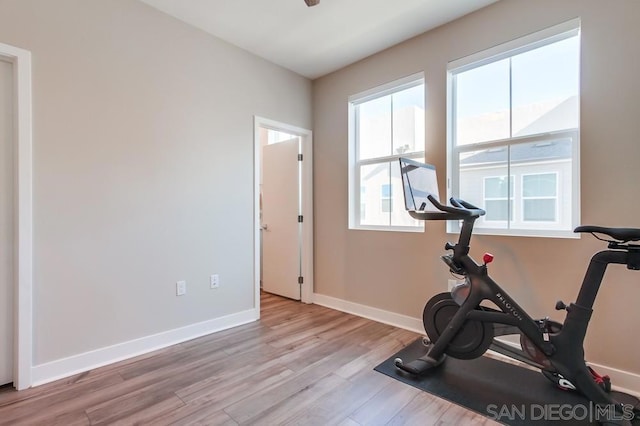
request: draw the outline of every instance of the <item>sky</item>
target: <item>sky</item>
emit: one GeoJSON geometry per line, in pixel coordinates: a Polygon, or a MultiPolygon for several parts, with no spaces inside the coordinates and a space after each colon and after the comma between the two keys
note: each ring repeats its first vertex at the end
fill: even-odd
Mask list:
{"type": "Polygon", "coordinates": [[[575,36],[550,45],[545,46],[502,60],[461,73],[456,75],[456,105],[458,117],[474,116],[492,112],[509,110],[509,101],[510,82],[513,99],[513,107],[558,98],[565,99],[579,93],[579,37],[575,36]],[[510,64],[512,77],[511,82],[509,78],[510,64]]]}

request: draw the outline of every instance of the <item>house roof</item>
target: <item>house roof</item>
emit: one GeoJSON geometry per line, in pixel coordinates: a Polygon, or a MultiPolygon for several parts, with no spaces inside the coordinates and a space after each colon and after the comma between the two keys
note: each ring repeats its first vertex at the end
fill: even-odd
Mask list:
{"type": "Polygon", "coordinates": [[[505,163],[508,159],[507,155],[509,154],[511,163],[534,162],[565,159],[571,158],[572,152],[572,144],[569,138],[560,139],[535,143],[520,144],[509,146],[510,153],[507,152],[508,147],[492,148],[484,150],[465,158],[461,159],[460,166],[485,165],[495,163],[505,163]]]}
{"type": "MultiPolygon", "coordinates": [[[[553,140],[546,140],[534,143],[514,144],[510,146],[510,153],[507,153],[507,147],[490,148],[483,150],[464,158],[460,162],[460,166],[466,166],[506,162],[509,154],[511,163],[524,162],[537,162],[572,158],[572,141],[566,137],[553,140]]],[[[514,137],[545,133],[552,129],[559,129],[566,127],[566,123],[578,123],[578,96],[571,96],[560,103],[552,109],[535,120],[515,134],[514,137]]]]}

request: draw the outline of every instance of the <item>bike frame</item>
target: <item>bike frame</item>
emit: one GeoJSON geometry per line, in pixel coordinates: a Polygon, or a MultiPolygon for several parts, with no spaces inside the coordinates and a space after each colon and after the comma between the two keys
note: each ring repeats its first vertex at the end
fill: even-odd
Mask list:
{"type": "MultiPolygon", "coordinates": [[[[432,345],[426,355],[432,359],[440,359],[446,351],[447,346],[467,320],[472,320],[513,326],[523,333],[548,359],[555,370],[574,385],[577,389],[592,401],[598,404],[608,404],[614,402],[593,380],[592,376],[585,363],[583,344],[595,300],[608,264],[624,264],[630,269],[640,269],[640,246],[636,249],[610,242],[609,248],[615,248],[596,253],[591,260],[581,286],[576,302],[566,307],[567,314],[560,330],[556,333],[545,333],[541,328],[541,322],[534,320],[488,275],[487,265],[478,265],[469,255],[470,241],[476,216],[464,218],[458,242],[454,245],[448,244],[444,247],[449,250],[453,250],[453,254],[441,257],[453,272],[469,277],[470,289],[467,297],[451,320],[447,328],[432,345]],[[493,302],[502,312],[476,309],[485,299],[493,302]]],[[[543,369],[548,368],[533,360],[517,349],[507,350],[507,355],[543,369]]],[[[445,219],[446,217],[436,217],[431,214],[431,219],[445,219]]],[[[504,349],[507,345],[498,345],[504,349]]]]}
{"type": "Polygon", "coordinates": [[[474,320],[515,326],[525,334],[545,355],[549,356],[554,352],[552,344],[546,340],[537,322],[528,315],[488,274],[487,266],[477,264],[469,255],[470,241],[475,218],[464,218],[458,243],[453,246],[447,244],[446,248],[453,250],[453,254],[442,258],[452,271],[460,273],[470,278],[471,288],[467,299],[451,320],[451,325],[440,337],[430,352],[434,355],[439,357],[465,320],[474,320]],[[484,300],[488,300],[492,302],[502,310],[502,312],[484,311],[475,308],[484,300]]]}
{"type": "MultiPolygon", "coordinates": [[[[400,358],[393,360],[396,367],[409,374],[421,375],[444,362],[446,352],[466,360],[480,355],[490,347],[510,357],[542,369],[546,377],[566,388],[573,387],[598,406],[614,406],[617,415],[628,408],[614,400],[594,379],[594,375],[585,362],[583,345],[596,297],[608,264],[626,264],[628,269],[640,271],[640,245],[628,243],[640,240],[640,230],[633,228],[607,228],[596,226],[580,226],[574,231],[611,236],[608,249],[595,254],[591,259],[575,302],[567,306],[562,302],[556,303],[556,309],[565,309],[567,313],[563,324],[547,319],[534,320],[488,275],[488,256],[481,266],[469,256],[471,238],[475,220],[487,212],[461,199],[450,198],[450,205],[443,205],[438,201],[434,167],[411,160],[400,158],[400,165],[406,208],[411,217],[420,220],[462,220],[458,242],[454,245],[448,242],[444,248],[454,252],[441,257],[453,273],[464,275],[470,288],[453,291],[451,295],[443,293],[434,296],[427,302],[423,316],[426,331],[432,330],[434,342],[422,339],[427,348],[425,354],[408,362],[400,358]],[[457,352],[455,340],[467,321],[481,341],[471,340],[475,335],[461,334],[462,344],[469,344],[467,352],[457,352]],[[521,339],[519,348],[497,341],[494,336],[520,334],[525,340],[521,339]],[[436,323],[438,312],[445,312],[441,320],[446,321],[437,328],[431,328],[431,324],[436,323]],[[498,309],[481,305],[485,300],[493,302],[498,309]],[[455,296],[463,295],[467,291],[463,301],[455,296]],[[430,204],[437,210],[427,208],[430,204]]],[[[606,424],[622,424],[616,420],[606,424]]],[[[631,407],[639,418],[638,411],[631,407]]]]}

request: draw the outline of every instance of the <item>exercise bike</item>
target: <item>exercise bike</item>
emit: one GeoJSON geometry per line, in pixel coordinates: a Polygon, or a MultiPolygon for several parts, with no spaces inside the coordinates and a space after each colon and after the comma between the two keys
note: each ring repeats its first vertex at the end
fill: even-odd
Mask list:
{"type": "Polygon", "coordinates": [[[576,301],[567,305],[560,300],[556,305],[556,310],[566,310],[566,318],[563,324],[546,318],[533,319],[488,275],[488,265],[494,258],[489,254],[484,255],[482,264],[477,264],[469,255],[471,239],[474,223],[485,211],[461,199],[451,198],[450,205],[442,205],[438,200],[437,178],[433,166],[402,158],[400,162],[406,208],[411,217],[420,220],[451,220],[462,221],[458,242],[454,244],[446,243],[445,249],[452,252],[441,257],[451,272],[465,280],[449,292],[437,294],[426,303],[423,314],[423,323],[428,339],[423,339],[426,354],[408,362],[397,357],[394,363],[397,368],[412,375],[423,375],[443,362],[447,356],[465,360],[478,358],[490,349],[514,359],[540,369],[543,374],[561,388],[577,391],[598,406],[615,408],[615,419],[603,424],[628,424],[629,419],[640,418],[635,407],[615,401],[609,393],[610,383],[607,377],[600,376],[585,364],[583,344],[595,299],[608,264],[626,265],[629,270],[640,270],[640,245],[631,243],[640,240],[640,229],[579,226],[574,232],[591,234],[607,242],[609,248],[592,256],[576,301]],[[519,334],[519,345],[508,344],[493,337],[519,334]],[[486,301],[494,302],[489,308],[486,301]]]}

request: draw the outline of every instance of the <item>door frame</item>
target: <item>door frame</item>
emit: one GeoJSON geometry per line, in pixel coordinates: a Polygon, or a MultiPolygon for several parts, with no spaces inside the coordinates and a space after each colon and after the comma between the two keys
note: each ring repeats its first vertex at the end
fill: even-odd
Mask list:
{"type": "Polygon", "coordinates": [[[15,198],[15,229],[14,252],[15,256],[14,269],[14,347],[13,370],[13,386],[20,391],[31,386],[32,374],[32,336],[33,332],[32,315],[32,281],[33,277],[32,242],[32,124],[32,90],[31,53],[26,50],[0,43],[0,58],[13,63],[14,103],[14,132],[15,198]]]}
{"type": "Polygon", "coordinates": [[[304,218],[302,224],[302,275],[304,279],[301,288],[301,302],[306,303],[312,303],[313,287],[313,168],[312,130],[310,130],[254,115],[254,283],[255,287],[254,306],[259,312],[260,306],[260,277],[261,273],[260,256],[260,180],[262,165],[260,130],[262,128],[284,132],[301,138],[302,153],[303,157],[302,166],[302,213],[304,218]]]}

